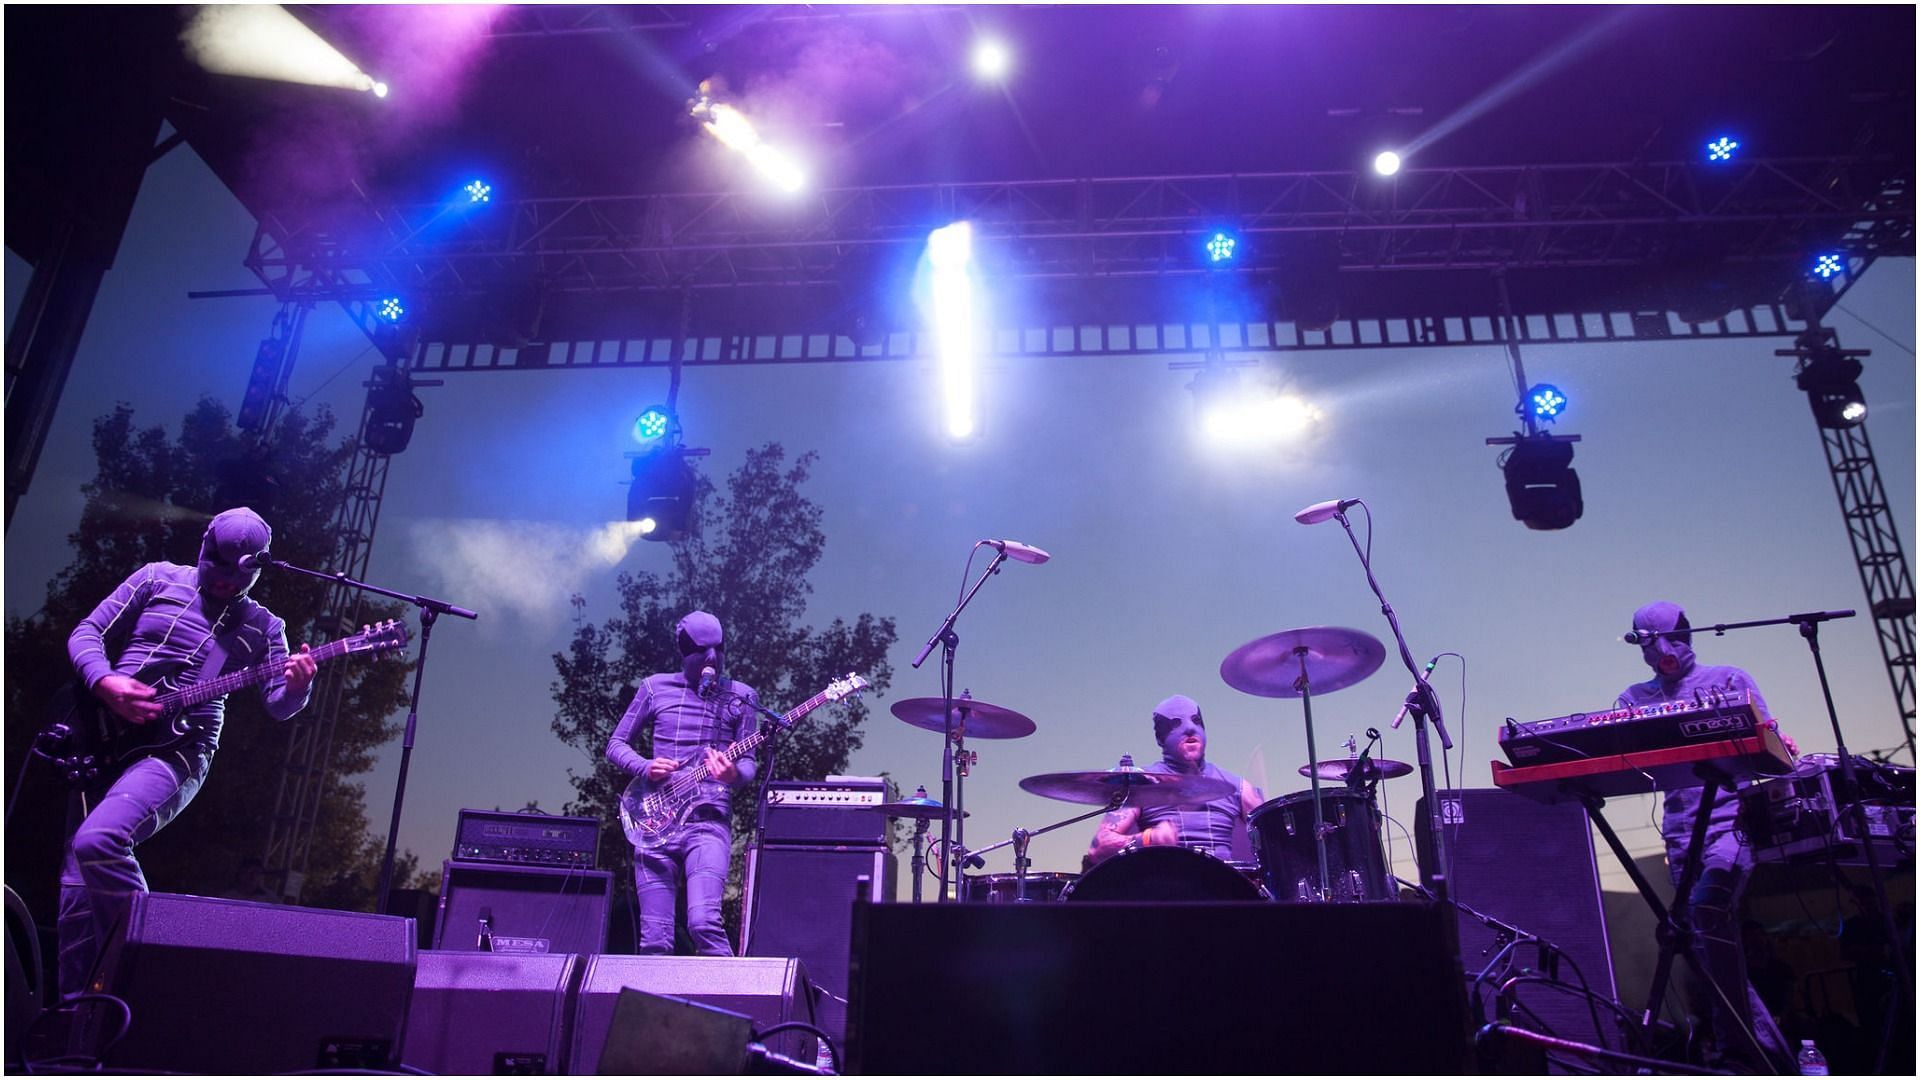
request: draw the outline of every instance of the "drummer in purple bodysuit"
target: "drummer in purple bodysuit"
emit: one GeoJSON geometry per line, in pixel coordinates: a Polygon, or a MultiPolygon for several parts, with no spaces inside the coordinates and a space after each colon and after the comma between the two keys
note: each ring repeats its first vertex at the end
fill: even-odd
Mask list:
{"type": "Polygon", "coordinates": [[[1234,840],[1247,815],[1262,804],[1265,797],[1251,783],[1205,761],[1206,732],[1198,703],[1184,695],[1173,695],[1154,708],[1153,719],[1155,736],[1163,752],[1163,759],[1146,767],[1149,772],[1207,776],[1231,782],[1235,793],[1201,805],[1189,807],[1122,808],[1105,815],[1084,861],[1088,868],[1133,845],[1152,846],[1179,845],[1194,848],[1226,861],[1235,859],[1234,840]]]}

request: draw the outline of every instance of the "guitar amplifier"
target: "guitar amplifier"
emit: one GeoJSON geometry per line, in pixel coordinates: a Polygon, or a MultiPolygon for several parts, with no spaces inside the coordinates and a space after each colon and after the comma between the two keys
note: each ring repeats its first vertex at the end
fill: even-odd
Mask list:
{"type": "Polygon", "coordinates": [[[769,783],[766,790],[766,819],[761,842],[769,844],[851,845],[887,846],[888,818],[874,808],[887,801],[886,781],[878,777],[836,777],[818,781],[780,781],[769,783]]]}
{"type": "Polygon", "coordinates": [[[597,818],[461,809],[458,814],[453,858],[460,861],[585,868],[593,868],[597,862],[600,822],[597,818]]]}

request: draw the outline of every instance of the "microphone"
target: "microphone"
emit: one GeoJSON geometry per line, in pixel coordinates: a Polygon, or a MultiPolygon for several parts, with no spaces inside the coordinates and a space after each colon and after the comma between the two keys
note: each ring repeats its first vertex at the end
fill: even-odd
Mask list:
{"type": "MultiPolygon", "coordinates": [[[[1412,704],[1410,695],[1409,700],[1404,703],[1393,719],[1391,726],[1396,731],[1410,710],[1412,704]]],[[[1437,655],[1425,665],[1421,678],[1422,681],[1433,672],[1441,656],[1437,655]]],[[[1418,692],[1417,685],[1414,693],[1418,692]]]]}
{"type": "Polygon", "coordinates": [[[717,679],[715,668],[710,665],[703,668],[698,681],[697,694],[703,698],[711,698],[716,685],[717,679]]]}
{"type": "Polygon", "coordinates": [[[238,559],[236,564],[239,569],[246,571],[259,571],[271,566],[271,556],[266,550],[261,552],[243,555],[238,559]]]}
{"type": "Polygon", "coordinates": [[[1041,564],[1047,562],[1051,557],[1049,553],[1037,547],[1013,540],[988,539],[982,542],[1002,551],[1008,558],[1028,564],[1041,564]]]}
{"type": "Polygon", "coordinates": [[[1662,632],[1638,629],[1629,631],[1622,635],[1622,640],[1628,644],[1642,645],[1651,643],[1657,640],[1662,636],[1662,632]]]}
{"type": "Polygon", "coordinates": [[[1339,499],[1314,504],[1297,512],[1294,516],[1296,522],[1306,525],[1318,524],[1335,517],[1361,501],[1357,499],[1339,499]]]}

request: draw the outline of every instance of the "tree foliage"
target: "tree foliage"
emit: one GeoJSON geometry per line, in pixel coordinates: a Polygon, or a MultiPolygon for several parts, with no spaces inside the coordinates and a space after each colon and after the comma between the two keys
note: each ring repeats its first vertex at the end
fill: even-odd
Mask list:
{"type": "MultiPolygon", "coordinates": [[[[9,783],[21,783],[20,800],[7,825],[6,882],[27,898],[38,918],[51,919],[66,810],[63,786],[41,769],[19,771],[48,699],[72,674],[65,641],[73,626],[135,569],[154,560],[193,564],[209,516],[233,505],[251,505],[273,525],[273,554],[299,565],[324,567],[334,558],[333,516],[342,498],[343,468],[355,450],[350,440],[335,441],[331,411],[285,413],[265,444],[234,428],[224,405],[204,398],[186,416],[176,438],[159,426],[137,427],[132,409],[123,404],[94,423],[95,478],[81,488],[85,498],[79,525],[70,535],[74,560],[49,583],[44,606],[26,619],[8,619],[6,630],[6,766],[9,783]]],[[[291,731],[267,716],[256,692],[242,691],[230,696],[220,749],[206,785],[183,815],[139,850],[151,888],[216,896],[232,886],[242,859],[263,853],[291,731]]],[[[352,778],[370,770],[376,750],[398,731],[387,719],[405,702],[408,662],[392,654],[378,659],[343,657],[345,688],[332,745],[331,781],[321,807],[302,903],[370,911],[383,843],[370,836],[363,787],[352,778]]],[[[320,643],[338,634],[318,623],[330,584],[301,576],[267,574],[251,594],[285,620],[290,643],[320,643]]],[[[404,615],[400,605],[368,603],[360,611],[365,622],[404,615]]],[[[287,723],[315,723],[311,708],[287,723]]]]}
{"type": "MultiPolygon", "coordinates": [[[[566,653],[554,655],[555,735],[590,759],[588,770],[568,773],[577,795],[564,812],[603,820],[601,866],[631,867],[632,854],[618,826],[617,799],[630,778],[605,760],[605,745],[642,679],[649,674],[679,670],[673,625],[689,610],[706,610],[726,627],[728,675],[755,688],[766,706],[782,712],[852,671],[867,677],[876,696],[888,688],[891,672],[886,656],[896,637],[894,619],[862,612],[850,622],[838,616],[822,630],[802,623],[812,588],[807,578],[825,551],[821,509],[801,492],[817,455],[805,452],[789,465],[778,442],[749,451],[745,463],[730,476],[724,496],[702,479],[702,533],[672,545],[673,571],[665,575],[643,571],[618,576],[619,613],[602,623],[580,625],[566,653]]],[[[867,702],[852,699],[819,710],[777,740],[772,779],[816,779],[843,771],[862,741],[867,702]]],[[[769,777],[765,773],[734,795],[734,861],[728,889],[727,923],[736,936],[743,855],[760,786],[769,777]]],[[[640,752],[650,753],[651,731],[640,732],[640,752]]],[[[620,873],[621,889],[630,893],[631,876],[620,873]]]]}

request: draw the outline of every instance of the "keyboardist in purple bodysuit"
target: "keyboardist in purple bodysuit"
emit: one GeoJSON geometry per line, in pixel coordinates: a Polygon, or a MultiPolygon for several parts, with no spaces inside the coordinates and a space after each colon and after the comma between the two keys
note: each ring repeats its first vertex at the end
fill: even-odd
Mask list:
{"type": "Polygon", "coordinates": [[[1148,772],[1198,774],[1231,782],[1235,793],[1199,806],[1180,808],[1171,807],[1125,808],[1109,813],[1103,820],[1085,857],[1088,865],[1095,864],[1136,843],[1147,846],[1181,844],[1228,861],[1234,858],[1234,834],[1249,813],[1260,806],[1264,797],[1248,782],[1205,761],[1206,731],[1198,704],[1184,695],[1174,695],[1156,706],[1153,716],[1155,736],[1163,751],[1163,759],[1146,767],[1148,772]]]}
{"type": "MultiPolygon", "coordinates": [[[[1690,895],[1695,957],[1703,971],[1725,990],[1725,1000],[1714,994],[1714,1036],[1722,1055],[1756,1070],[1792,1072],[1793,1056],[1763,1003],[1748,983],[1739,925],[1739,902],[1753,866],[1753,855],[1734,828],[1739,802],[1734,793],[1722,790],[1716,795],[1702,849],[1702,872],[1690,895]],[[1765,1052],[1766,1061],[1739,1029],[1747,1024],[1765,1052]]],[[[1628,686],[1617,699],[1621,707],[1638,707],[1687,700],[1712,692],[1751,693],[1754,706],[1761,716],[1771,716],[1751,675],[1736,666],[1699,664],[1687,636],[1654,638],[1641,644],[1643,660],[1654,673],[1653,679],[1628,686]]],[[[1662,828],[1671,878],[1678,883],[1704,788],[1692,787],[1665,792],[1662,828]]],[[[1665,631],[1690,629],[1683,608],[1661,600],[1640,608],[1632,618],[1635,631],[1665,631]]]]}

